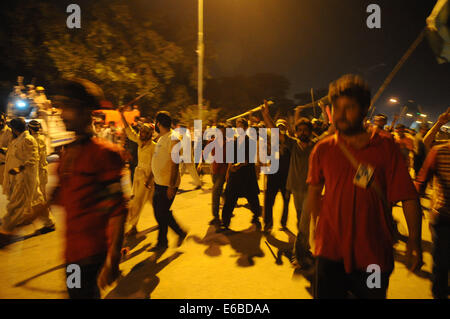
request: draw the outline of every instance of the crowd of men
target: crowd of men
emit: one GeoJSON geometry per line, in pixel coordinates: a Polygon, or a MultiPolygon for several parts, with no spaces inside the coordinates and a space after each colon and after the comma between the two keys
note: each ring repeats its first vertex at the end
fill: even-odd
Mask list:
{"type": "MultiPolygon", "coordinates": [[[[212,225],[220,232],[229,232],[234,209],[240,197],[246,198],[253,215],[251,223],[268,235],[274,228],[273,209],[278,191],[283,195],[283,209],[280,224],[282,230],[286,230],[291,196],[296,210],[297,236],[293,252],[293,262],[298,268],[315,270],[314,298],[385,298],[394,264],[395,223],[392,216],[392,207],[400,202],[408,227],[407,255],[411,270],[416,271],[423,265],[421,242],[422,209],[419,195],[424,195],[429,181],[433,178],[434,200],[430,225],[433,237],[433,281],[432,290],[434,298],[447,298],[447,285],[450,254],[450,205],[450,142],[435,137],[450,119],[449,110],[442,114],[431,129],[424,123],[417,133],[401,124],[387,126],[387,117],[382,114],[375,115],[373,124],[366,121],[372,95],[368,85],[360,76],[346,75],[329,84],[329,96],[332,117],[312,120],[296,112],[293,125],[286,118],[272,119],[266,100],[261,110],[262,122],[240,118],[236,122],[236,127],[246,131],[251,127],[279,128],[279,170],[266,176],[263,208],[259,200],[261,164],[249,158],[250,134],[241,139],[234,138],[235,156],[233,163],[226,163],[226,130],[232,123],[218,123],[214,126],[222,132],[222,139],[217,141],[214,153],[221,147],[224,160],[211,163],[212,191],[212,225]],[[381,270],[381,288],[373,289],[367,286],[367,265],[377,264],[381,270]],[[244,160],[237,160],[238,148],[246,149],[244,160]],[[315,251],[311,252],[310,237],[314,237],[315,251]],[[225,201],[220,213],[221,197],[225,201]]],[[[58,186],[52,194],[46,195],[47,172],[46,153],[39,134],[39,125],[31,121],[27,126],[22,118],[13,118],[6,126],[6,117],[2,115],[0,125],[0,182],[8,200],[7,213],[2,220],[4,241],[17,226],[38,221],[42,224],[38,231],[44,233],[55,230],[49,208],[51,204],[62,205],[66,211],[66,262],[80,264],[82,271],[82,289],[68,288],[70,298],[98,298],[100,289],[111,283],[118,277],[124,238],[135,235],[140,215],[146,202],[151,202],[158,227],[158,240],[152,251],[160,253],[168,248],[167,232],[170,227],[178,236],[177,246],[181,245],[188,234],[175,219],[171,209],[181,182],[180,166],[185,164],[198,188],[202,186],[194,163],[175,163],[171,156],[172,149],[182,137],[174,131],[174,120],[168,112],[161,111],[156,114],[154,123],[140,121],[129,123],[120,108],[126,138],[115,140],[114,123],[109,123],[109,133],[93,123],[91,113],[99,107],[102,96],[91,92],[102,92],[88,80],[73,80],[61,85],[59,98],[52,102],[62,109],[61,115],[68,130],[76,132],[76,141],[66,146],[61,156],[58,168],[58,186]],[[132,177],[132,196],[128,200],[122,190],[121,178],[127,161],[132,177]]]]}

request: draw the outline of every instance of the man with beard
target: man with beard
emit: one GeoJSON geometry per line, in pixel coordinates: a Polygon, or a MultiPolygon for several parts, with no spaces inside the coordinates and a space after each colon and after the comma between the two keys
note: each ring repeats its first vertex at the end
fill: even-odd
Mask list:
{"type": "Polygon", "coordinates": [[[120,112],[125,127],[125,131],[127,138],[138,145],[138,164],[134,172],[134,176],[132,190],[133,197],[130,203],[130,208],[127,220],[126,229],[126,236],[132,235],[137,233],[137,224],[139,220],[140,214],[146,202],[151,199],[152,193],[145,185],[146,182],[151,172],[151,165],[156,143],[152,141],[153,131],[153,127],[149,124],[145,123],[141,125],[138,133],[129,125],[123,113],[124,109],[121,107],[120,112]]]}
{"type": "Polygon", "coordinates": [[[65,80],[57,86],[58,95],[53,97],[53,102],[62,109],[61,115],[67,130],[75,132],[76,138],[74,142],[65,146],[58,169],[59,184],[51,197],[50,202],[63,206],[66,212],[65,259],[67,265],[76,264],[81,268],[81,287],[67,287],[70,299],[83,299],[100,298],[99,287],[103,288],[112,283],[120,274],[119,267],[127,209],[127,202],[122,190],[121,181],[123,175],[124,161],[118,148],[102,139],[94,138],[92,128],[92,111],[102,108],[100,103],[103,98],[103,92],[96,84],[84,79],[65,80]]]}
{"type": "Polygon", "coordinates": [[[12,232],[15,227],[32,223],[37,218],[41,219],[45,226],[38,231],[47,232],[54,230],[54,224],[49,216],[49,212],[45,204],[44,198],[39,188],[39,156],[38,145],[34,137],[30,135],[26,128],[26,124],[24,118],[16,118],[10,121],[13,136],[13,140],[9,144],[6,154],[5,165],[5,169],[3,181],[3,190],[8,200],[7,209],[7,213],[3,218],[2,224],[3,230],[7,233],[12,232]]]}
{"type": "MultiPolygon", "coordinates": [[[[250,145],[250,138],[247,134],[248,124],[247,120],[241,118],[236,121],[236,127],[244,134],[235,139],[234,144],[234,162],[228,164],[227,179],[227,184],[225,190],[225,202],[222,211],[222,220],[221,231],[228,231],[234,209],[240,197],[245,197],[247,200],[253,215],[251,223],[255,225],[259,231],[262,227],[259,219],[261,215],[261,209],[258,195],[260,191],[256,175],[255,164],[251,162],[250,145]],[[243,151],[245,155],[243,161],[238,161],[238,154],[242,154],[243,151]]],[[[254,144],[256,145],[256,140],[253,140],[254,144]]]]}
{"type": "Polygon", "coordinates": [[[391,204],[402,200],[402,207],[408,227],[409,237],[407,244],[407,260],[411,270],[421,269],[422,261],[421,236],[421,210],[417,194],[400,151],[393,140],[377,133],[364,130],[363,125],[371,100],[370,90],[367,83],[360,77],[355,75],[346,75],[331,83],[329,89],[329,99],[332,104],[332,117],[338,133],[319,142],[311,153],[308,177],[307,181],[309,185],[306,208],[314,218],[318,218],[315,234],[316,280],[314,291],[314,298],[347,298],[349,293],[358,298],[385,298],[390,276],[394,266],[391,204]],[[369,285],[369,277],[373,271],[369,271],[369,265],[378,267],[379,281],[373,286],[369,285]],[[325,186],[323,199],[322,193],[325,186]]]}
{"type": "MultiPolygon", "coordinates": [[[[312,125],[308,118],[298,118],[295,124],[295,131],[296,137],[292,137],[286,134],[280,134],[280,144],[285,145],[290,154],[290,158],[289,171],[287,176],[286,189],[292,193],[297,214],[297,222],[298,232],[297,239],[295,244],[294,251],[298,264],[304,269],[308,268],[312,266],[312,261],[309,244],[309,239],[310,217],[304,210],[304,202],[306,197],[307,189],[306,179],[308,173],[309,157],[314,145],[311,140],[312,134],[312,125]]],[[[275,127],[274,123],[270,116],[267,103],[266,101],[262,109],[262,113],[267,127],[275,127]]]]}
{"type": "Polygon", "coordinates": [[[155,121],[155,130],[159,136],[152,159],[151,166],[151,173],[146,183],[147,188],[154,188],[153,203],[154,214],[158,224],[158,239],[157,244],[150,250],[159,253],[165,251],[168,247],[167,231],[170,226],[178,235],[177,247],[181,245],[187,234],[179,225],[175,219],[170,208],[175,198],[181,180],[180,178],[179,165],[173,161],[172,154],[172,150],[175,145],[180,142],[180,139],[171,128],[172,122],[171,114],[166,111],[161,111],[157,113],[155,121]]]}

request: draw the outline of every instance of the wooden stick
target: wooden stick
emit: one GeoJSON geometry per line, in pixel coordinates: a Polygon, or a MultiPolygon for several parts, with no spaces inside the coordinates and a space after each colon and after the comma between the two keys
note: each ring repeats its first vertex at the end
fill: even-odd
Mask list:
{"type": "MultiPolygon", "coordinates": [[[[260,110],[264,104],[262,104],[255,108],[254,108],[249,111],[236,116],[231,118],[227,119],[227,121],[231,121],[237,119],[251,114],[260,110]]],[[[267,101],[268,105],[271,105],[275,103],[271,101],[267,101]]]]}

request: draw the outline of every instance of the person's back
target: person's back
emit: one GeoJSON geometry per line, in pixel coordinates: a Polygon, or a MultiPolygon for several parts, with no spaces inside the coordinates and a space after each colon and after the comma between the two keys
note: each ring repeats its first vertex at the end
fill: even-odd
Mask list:
{"type": "Polygon", "coordinates": [[[110,217],[126,212],[125,203],[121,192],[117,193],[117,197],[110,196],[109,200],[104,196],[113,188],[119,186],[124,164],[120,151],[111,144],[97,138],[93,138],[68,145],[62,155],[58,171],[60,187],[57,202],[62,204],[66,211],[66,260],[72,263],[107,251],[107,223],[110,217]],[[105,209],[114,208],[109,215],[105,215],[105,209]]]}

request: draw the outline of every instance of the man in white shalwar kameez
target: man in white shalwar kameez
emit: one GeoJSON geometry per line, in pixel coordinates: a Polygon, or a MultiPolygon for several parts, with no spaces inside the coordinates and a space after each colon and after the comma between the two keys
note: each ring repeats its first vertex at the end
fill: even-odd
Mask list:
{"type": "Polygon", "coordinates": [[[3,190],[8,200],[7,209],[7,214],[3,217],[2,224],[3,231],[10,233],[17,226],[31,223],[37,218],[41,220],[44,225],[42,229],[45,233],[54,229],[54,222],[50,219],[48,210],[43,196],[39,189],[39,178],[38,174],[39,162],[39,156],[38,145],[34,137],[32,137],[26,129],[25,121],[20,118],[11,120],[10,124],[14,138],[9,144],[6,156],[3,184],[3,190]]]}
{"type": "Polygon", "coordinates": [[[129,211],[125,227],[126,235],[129,236],[137,233],[137,224],[142,210],[147,201],[151,203],[153,191],[147,188],[145,184],[151,172],[151,164],[156,144],[152,139],[153,131],[153,127],[148,124],[143,124],[138,133],[129,125],[123,113],[123,109],[121,109],[121,114],[125,127],[125,133],[130,140],[138,144],[138,163],[134,173],[132,192],[133,196],[130,202],[129,211]]]}
{"type": "Polygon", "coordinates": [[[6,118],[5,114],[1,113],[0,114],[0,187],[3,183],[3,180],[5,164],[6,156],[6,151],[10,142],[12,141],[13,137],[12,131],[6,124],[6,118]]]}

